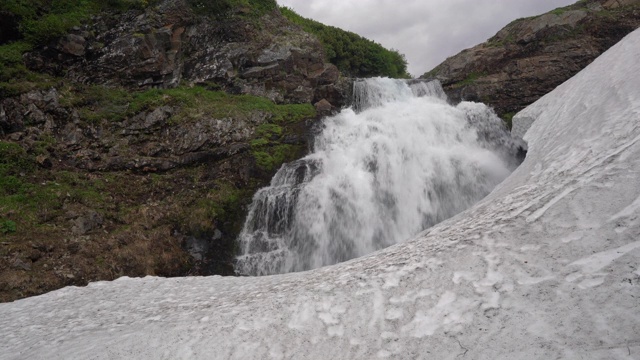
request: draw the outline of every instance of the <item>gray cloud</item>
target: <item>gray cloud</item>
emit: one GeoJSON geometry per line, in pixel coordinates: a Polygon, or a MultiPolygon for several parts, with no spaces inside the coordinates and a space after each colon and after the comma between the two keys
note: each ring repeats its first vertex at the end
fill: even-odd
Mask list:
{"type": "Polygon", "coordinates": [[[410,73],[417,76],[431,69],[444,60],[462,50],[473,46],[486,40],[508,23],[518,18],[540,14],[558,7],[565,6],[575,2],[574,0],[405,0],[401,2],[396,0],[278,0],[279,4],[293,9],[302,16],[357,33],[379,43],[388,48],[394,48],[407,56],[410,73]]]}

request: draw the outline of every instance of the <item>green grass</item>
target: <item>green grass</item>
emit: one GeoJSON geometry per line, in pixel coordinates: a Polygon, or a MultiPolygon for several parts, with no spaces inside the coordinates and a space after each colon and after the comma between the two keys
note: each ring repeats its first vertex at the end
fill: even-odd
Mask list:
{"type": "Polygon", "coordinates": [[[270,147],[263,147],[262,150],[253,150],[252,153],[255,157],[257,166],[266,171],[272,172],[281,166],[283,163],[294,160],[297,156],[299,150],[296,146],[287,144],[281,144],[270,147]]]}
{"type": "Polygon", "coordinates": [[[210,190],[205,196],[206,197],[198,202],[199,207],[205,209],[208,216],[214,218],[224,217],[229,210],[235,208],[240,198],[240,190],[230,183],[221,181],[218,181],[215,185],[214,189],[210,190]]]}
{"type": "Polygon", "coordinates": [[[563,8],[558,8],[549,12],[550,14],[557,15],[561,15],[567,11],[569,9],[563,8]]]}
{"type": "Polygon", "coordinates": [[[49,87],[54,83],[54,79],[47,75],[37,74],[27,70],[22,59],[22,55],[36,46],[44,45],[68,33],[70,29],[85,22],[93,15],[105,10],[118,11],[124,11],[134,9],[140,10],[157,2],[157,0],[17,0],[1,0],[0,5],[0,11],[5,17],[17,20],[14,30],[18,34],[16,38],[6,39],[7,43],[0,45],[0,98],[14,96],[27,91],[49,87]]]}
{"type": "Polygon", "coordinates": [[[292,22],[301,26],[307,32],[315,35],[324,46],[327,60],[335,65],[345,74],[355,77],[362,77],[385,76],[395,78],[405,78],[410,77],[407,71],[407,63],[405,57],[396,50],[388,50],[379,44],[355,34],[332,26],[328,26],[313,20],[302,17],[289,8],[281,7],[280,12],[292,22]]]}
{"type": "Polygon", "coordinates": [[[216,181],[212,189],[207,192],[198,200],[186,206],[185,212],[189,215],[175,219],[178,221],[177,226],[181,227],[183,231],[197,237],[211,236],[214,229],[218,228],[220,224],[232,220],[237,214],[241,210],[240,203],[245,195],[245,191],[239,189],[231,183],[226,181],[216,181]]]}
{"type": "Polygon", "coordinates": [[[102,86],[87,86],[79,88],[64,88],[60,105],[76,108],[82,119],[92,123],[98,122],[102,120],[111,121],[121,121],[130,116],[166,105],[175,107],[178,111],[172,116],[171,121],[177,124],[197,120],[205,116],[216,118],[244,118],[255,112],[260,112],[271,116],[269,120],[274,123],[293,123],[316,115],[315,108],[310,104],[293,104],[279,105],[266,98],[248,95],[233,95],[220,91],[212,91],[200,86],[189,87],[183,86],[172,89],[152,89],[140,92],[132,92],[119,88],[110,88],[102,86]]]}
{"type": "Polygon", "coordinates": [[[501,117],[504,122],[509,130],[511,130],[513,125],[512,122],[513,117],[515,116],[516,112],[510,112],[502,115],[501,117]]]}
{"type": "Polygon", "coordinates": [[[23,41],[0,45],[0,81],[8,81],[18,76],[22,76],[26,74],[27,70],[23,63],[22,54],[27,51],[31,50],[32,45],[23,41]]]}
{"type": "Polygon", "coordinates": [[[440,68],[436,67],[431,70],[424,73],[420,78],[427,79],[432,78],[438,73],[439,69],[440,68]]]}
{"type": "Polygon", "coordinates": [[[124,11],[134,9],[143,9],[157,1],[154,0],[55,0],[4,0],[1,8],[6,12],[12,14],[20,20],[19,29],[23,40],[32,45],[42,44],[64,35],[74,26],[79,26],[92,15],[104,10],[115,10],[124,11]]]}
{"type": "Polygon", "coordinates": [[[456,87],[466,86],[474,84],[478,79],[486,75],[487,74],[483,73],[472,72],[463,80],[455,84],[456,87]]]}
{"type": "Polygon", "coordinates": [[[0,193],[0,213],[10,214],[10,221],[19,224],[18,229],[30,230],[46,224],[50,219],[62,216],[65,203],[78,203],[99,210],[104,207],[105,197],[99,186],[86,179],[73,181],[72,177],[81,177],[76,173],[69,173],[62,172],[48,175],[54,177],[52,181],[38,183],[31,177],[0,176],[0,185],[3,189],[0,193]],[[73,174],[70,179],[69,174],[73,174]]]}
{"type": "Polygon", "coordinates": [[[300,146],[288,144],[281,144],[282,137],[285,133],[285,129],[277,124],[267,123],[259,126],[256,130],[256,138],[251,141],[251,152],[256,161],[256,165],[265,172],[272,172],[286,162],[294,160],[301,155],[301,150],[300,146]]]}
{"type": "Polygon", "coordinates": [[[29,173],[35,168],[35,162],[33,158],[27,154],[25,150],[17,144],[0,140],[0,176],[8,176],[29,173]]]}
{"type": "Polygon", "coordinates": [[[6,234],[15,233],[17,230],[17,226],[15,222],[7,219],[0,219],[0,234],[6,234]]]}
{"type": "Polygon", "coordinates": [[[274,124],[266,123],[268,124],[263,124],[259,126],[256,130],[256,134],[261,137],[267,138],[267,139],[280,137],[281,136],[283,132],[283,128],[281,126],[274,124]]]}
{"type": "Polygon", "coordinates": [[[54,214],[58,213],[62,210],[64,201],[78,202],[89,207],[101,207],[105,200],[102,191],[105,187],[99,182],[92,182],[80,173],[64,171],[59,171],[54,173],[46,172],[40,173],[36,166],[34,156],[26,153],[18,144],[0,141],[0,214],[3,218],[5,229],[15,229],[10,232],[15,232],[16,226],[8,227],[7,220],[19,225],[17,229],[30,229],[43,223],[54,214]]]}
{"type": "Polygon", "coordinates": [[[41,134],[38,140],[35,139],[33,149],[34,155],[47,155],[50,149],[56,144],[56,140],[54,136],[50,134],[41,134]]]}

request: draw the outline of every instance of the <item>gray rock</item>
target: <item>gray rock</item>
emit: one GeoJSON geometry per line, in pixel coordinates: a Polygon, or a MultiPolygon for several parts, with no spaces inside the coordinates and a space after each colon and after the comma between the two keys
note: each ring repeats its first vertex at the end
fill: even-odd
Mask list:
{"type": "Polygon", "coordinates": [[[523,138],[528,130],[534,122],[535,118],[531,116],[523,115],[519,113],[513,117],[512,122],[512,128],[511,132],[514,137],[523,138]]]}
{"type": "Polygon", "coordinates": [[[148,113],[142,113],[130,119],[128,122],[127,130],[147,130],[152,128],[158,126],[164,125],[171,116],[173,112],[172,108],[168,106],[162,106],[148,113]]]}
{"type": "Polygon", "coordinates": [[[27,271],[31,270],[32,267],[30,263],[25,262],[18,258],[12,262],[12,267],[15,269],[27,271]]]}
{"type": "Polygon", "coordinates": [[[85,52],[86,39],[80,35],[69,34],[61,39],[58,46],[60,51],[74,56],[84,56],[85,52]]]}
{"type": "Polygon", "coordinates": [[[323,99],[318,102],[314,104],[315,108],[319,116],[325,116],[330,115],[333,109],[333,107],[330,102],[325,99],[323,99]]]}
{"type": "Polygon", "coordinates": [[[95,211],[91,210],[86,213],[80,216],[72,221],[72,233],[78,235],[84,235],[98,228],[103,224],[104,220],[102,216],[95,211]]]}
{"type": "Polygon", "coordinates": [[[35,125],[42,124],[46,122],[47,118],[43,112],[33,103],[31,103],[27,105],[27,111],[24,115],[30,125],[35,125]]]}

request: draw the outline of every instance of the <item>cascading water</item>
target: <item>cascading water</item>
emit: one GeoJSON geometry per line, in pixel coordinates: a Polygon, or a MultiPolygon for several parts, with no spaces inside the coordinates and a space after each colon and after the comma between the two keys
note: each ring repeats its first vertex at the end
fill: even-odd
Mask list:
{"type": "Polygon", "coordinates": [[[510,173],[513,167],[506,152],[517,146],[494,113],[483,104],[462,103],[456,107],[449,105],[440,84],[376,78],[357,81],[354,85],[354,106],[335,116],[325,118],[322,131],[316,138],[313,153],[300,160],[284,165],[273,178],[270,186],[259,191],[255,196],[239,240],[243,254],[237,258],[236,273],[246,275],[263,275],[305,270],[333,264],[363,255],[399,242],[465,209],[485,196],[510,173]],[[486,136],[486,129],[498,128],[497,135],[486,136]]]}

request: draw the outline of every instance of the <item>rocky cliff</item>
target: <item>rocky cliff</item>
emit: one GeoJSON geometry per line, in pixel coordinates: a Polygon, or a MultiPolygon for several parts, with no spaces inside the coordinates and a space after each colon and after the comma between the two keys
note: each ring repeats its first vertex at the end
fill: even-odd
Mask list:
{"type": "MultiPolygon", "coordinates": [[[[41,48],[28,54],[26,61],[30,69],[59,76],[78,83],[122,86],[135,89],[154,87],[159,88],[175,87],[184,82],[190,84],[216,84],[229,92],[264,96],[278,103],[309,103],[321,100],[321,92],[337,81],[339,73],[334,65],[325,63],[322,46],[316,39],[285,19],[276,8],[258,19],[234,14],[216,17],[196,15],[197,9],[184,0],[166,0],[142,12],[130,11],[118,16],[95,16],[90,23],[73,29],[56,43],[41,48]]],[[[248,9],[238,8],[233,11],[241,13],[248,9]]]]}
{"type": "Polygon", "coordinates": [[[4,37],[0,57],[1,73],[0,96],[0,301],[8,301],[62,287],[123,276],[209,274],[232,274],[236,235],[242,223],[246,205],[257,188],[264,186],[281,163],[300,157],[308,150],[309,133],[318,117],[340,107],[345,95],[344,82],[335,66],[326,62],[324,51],[318,40],[284,18],[273,1],[270,9],[257,13],[245,5],[210,12],[201,2],[185,0],[165,0],[127,10],[100,11],[62,35],[37,45],[10,69],[5,50],[20,43],[4,37]]]}
{"type": "Polygon", "coordinates": [[[498,114],[509,122],[513,115],[577,73],[602,53],[640,25],[640,0],[582,0],[570,6],[557,9],[542,15],[513,21],[486,42],[464,51],[448,59],[421,77],[439,79],[450,97],[455,101],[466,100],[483,102],[493,106],[498,114]]]}

